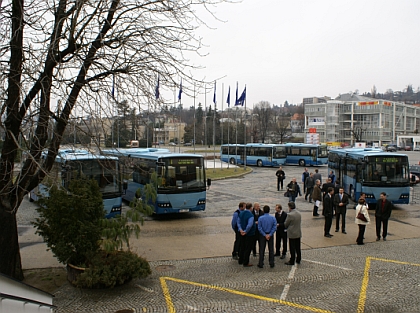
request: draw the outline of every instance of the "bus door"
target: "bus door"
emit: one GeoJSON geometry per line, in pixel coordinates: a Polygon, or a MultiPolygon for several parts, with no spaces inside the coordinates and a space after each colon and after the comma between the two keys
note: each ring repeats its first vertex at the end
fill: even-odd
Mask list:
{"type": "Polygon", "coordinates": [[[312,160],[314,165],[317,165],[318,151],[318,149],[316,148],[312,148],[311,151],[312,160]]]}

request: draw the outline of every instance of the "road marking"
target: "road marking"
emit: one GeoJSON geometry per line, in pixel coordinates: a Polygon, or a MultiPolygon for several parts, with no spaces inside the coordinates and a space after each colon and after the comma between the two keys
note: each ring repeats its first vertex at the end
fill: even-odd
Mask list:
{"type": "MultiPolygon", "coordinates": [[[[291,283],[290,285],[289,283],[285,285],[282,293],[280,297],[280,300],[285,300],[287,296],[291,283]]],[[[295,278],[294,277],[297,267],[296,265],[293,265],[288,276],[288,280],[290,281],[295,278]]]]}
{"type": "Polygon", "coordinates": [[[369,281],[369,272],[371,264],[371,261],[375,261],[393,263],[403,265],[420,266],[420,264],[401,261],[387,259],[372,257],[367,257],[365,263],[364,274],[361,287],[357,309],[357,313],[363,313],[365,308],[366,298],[367,289],[369,281]]]}
{"type": "Polygon", "coordinates": [[[345,270],[353,270],[349,268],[348,268],[335,265],[327,263],[316,261],[304,259],[304,261],[313,263],[327,266],[334,267],[345,270]]]}
{"type": "Polygon", "coordinates": [[[207,288],[233,294],[252,298],[264,301],[281,304],[287,306],[302,309],[313,312],[322,313],[332,313],[332,311],[317,308],[299,304],[282,300],[266,297],[249,293],[218,286],[210,285],[189,281],[179,279],[170,277],[160,277],[160,281],[162,286],[163,293],[167,304],[168,312],[171,313],[176,313],[175,308],[170,295],[168,287],[166,282],[167,280],[184,284],[186,284],[203,288],[207,288]]]}

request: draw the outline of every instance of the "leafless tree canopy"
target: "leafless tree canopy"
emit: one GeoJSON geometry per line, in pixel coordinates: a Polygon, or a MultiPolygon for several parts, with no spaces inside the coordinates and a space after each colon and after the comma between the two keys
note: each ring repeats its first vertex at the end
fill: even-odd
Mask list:
{"type": "Polygon", "coordinates": [[[182,76],[184,80],[194,80],[189,74],[194,66],[189,61],[192,52],[200,54],[201,38],[195,37],[194,29],[205,24],[203,19],[213,17],[212,8],[223,0],[134,0],[130,1],[110,0],[1,0],[0,5],[0,90],[2,117],[0,126],[4,134],[4,140],[0,162],[0,257],[0,272],[20,278],[20,256],[18,251],[15,214],[25,194],[39,183],[51,169],[65,129],[73,116],[84,116],[99,117],[114,114],[107,103],[116,100],[112,90],[123,91],[124,100],[137,105],[139,110],[149,103],[163,103],[164,99],[155,100],[154,87],[159,75],[161,89],[173,90],[182,76]],[[14,160],[21,151],[26,151],[27,157],[20,171],[14,171],[14,160]],[[48,158],[41,160],[41,152],[48,149],[48,158]]]}

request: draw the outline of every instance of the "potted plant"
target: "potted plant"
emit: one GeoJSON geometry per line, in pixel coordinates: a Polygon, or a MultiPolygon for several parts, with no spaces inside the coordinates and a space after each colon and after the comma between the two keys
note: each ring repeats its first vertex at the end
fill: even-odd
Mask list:
{"type": "MultiPolygon", "coordinates": [[[[146,197],[141,195],[143,191],[139,190],[139,198],[134,202],[130,204],[130,208],[127,213],[112,219],[105,219],[102,196],[96,181],[79,178],[71,181],[68,190],[55,186],[51,188],[48,198],[40,198],[39,203],[39,216],[34,223],[38,234],[42,236],[58,261],[67,265],[69,281],[76,286],[89,288],[110,287],[124,283],[132,278],[148,276],[151,272],[148,262],[130,251],[129,238],[133,235],[138,236],[140,231],[139,222],[143,223],[143,216],[151,213],[151,208],[145,201],[153,200],[153,194],[146,197]]],[[[154,189],[146,187],[144,193],[154,189]]]]}

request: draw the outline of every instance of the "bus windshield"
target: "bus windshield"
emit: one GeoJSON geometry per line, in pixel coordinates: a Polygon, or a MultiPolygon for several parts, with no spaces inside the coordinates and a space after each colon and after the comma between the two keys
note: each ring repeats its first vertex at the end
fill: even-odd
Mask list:
{"type": "Polygon", "coordinates": [[[204,165],[201,158],[173,157],[175,158],[163,158],[159,161],[163,163],[161,175],[162,177],[160,185],[158,187],[159,192],[181,193],[191,191],[200,191],[205,190],[205,172],[204,165]]]}
{"type": "Polygon", "coordinates": [[[393,155],[395,156],[372,156],[366,157],[367,161],[367,165],[362,178],[365,182],[369,182],[373,184],[378,183],[409,183],[409,165],[406,157],[393,155]]]}
{"type": "Polygon", "coordinates": [[[63,175],[63,185],[67,188],[70,181],[75,178],[73,176],[79,174],[89,179],[93,179],[97,181],[100,188],[101,193],[105,196],[108,194],[112,194],[121,193],[120,186],[118,182],[117,172],[117,161],[113,160],[99,159],[91,159],[93,160],[88,160],[66,161],[65,168],[68,175],[63,175]]]}

